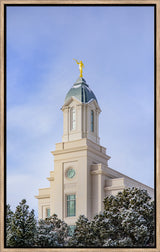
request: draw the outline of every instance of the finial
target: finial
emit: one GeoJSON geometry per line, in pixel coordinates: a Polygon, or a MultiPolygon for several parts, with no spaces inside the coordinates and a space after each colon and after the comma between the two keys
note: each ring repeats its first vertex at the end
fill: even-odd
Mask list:
{"type": "Polygon", "coordinates": [[[83,77],[82,73],[84,66],[84,65],[82,61],[78,62],[76,59],[72,59],[75,60],[78,65],[79,65],[80,77],[83,77]]]}

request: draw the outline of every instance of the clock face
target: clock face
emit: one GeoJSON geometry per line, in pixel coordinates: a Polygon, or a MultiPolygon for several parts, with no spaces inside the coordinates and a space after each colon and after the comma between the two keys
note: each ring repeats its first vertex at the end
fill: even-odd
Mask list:
{"type": "Polygon", "coordinates": [[[75,170],[73,169],[69,169],[67,172],[67,177],[69,178],[73,178],[75,175],[75,170]]]}

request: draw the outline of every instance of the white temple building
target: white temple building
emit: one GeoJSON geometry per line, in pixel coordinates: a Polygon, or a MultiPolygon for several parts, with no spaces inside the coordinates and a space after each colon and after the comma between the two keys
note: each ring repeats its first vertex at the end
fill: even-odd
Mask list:
{"type": "Polygon", "coordinates": [[[101,211],[103,210],[103,200],[105,196],[111,195],[115,195],[120,191],[128,187],[137,187],[141,189],[146,189],[153,199],[154,191],[152,188],[137,181],[113,169],[109,168],[108,161],[111,157],[106,154],[106,148],[100,145],[99,128],[99,114],[102,113],[95,95],[89,87],[84,78],[79,77],[67,94],[62,108],[63,114],[63,134],[61,143],[57,143],[55,149],[52,153],[54,157],[54,170],[51,171],[48,179],[51,185],[47,188],[39,189],[39,195],[35,197],[38,199],[39,218],[44,218],[55,213],[71,227],[75,226],[75,222],[78,218],[82,214],[89,218],[91,218],[101,211]]]}

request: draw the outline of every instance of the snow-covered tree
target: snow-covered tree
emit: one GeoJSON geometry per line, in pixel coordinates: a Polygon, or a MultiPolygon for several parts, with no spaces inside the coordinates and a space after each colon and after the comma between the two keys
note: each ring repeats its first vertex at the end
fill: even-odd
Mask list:
{"type": "Polygon", "coordinates": [[[148,194],[146,190],[142,190],[137,188],[128,188],[119,193],[115,196],[106,197],[104,200],[104,207],[105,209],[104,214],[105,218],[110,219],[110,225],[113,229],[114,233],[111,233],[109,238],[105,240],[105,244],[102,246],[130,247],[143,247],[154,246],[154,204],[151,200],[151,198],[148,194]]]}
{"type": "MultiPolygon", "coordinates": [[[[10,215],[7,214],[7,219],[9,224],[10,223],[8,227],[9,227],[10,230],[6,229],[7,232],[9,232],[7,235],[7,247],[23,247],[21,248],[28,247],[33,247],[34,245],[34,240],[36,229],[36,222],[34,212],[34,210],[29,211],[29,207],[26,203],[26,201],[27,200],[23,199],[16,208],[15,213],[10,213],[10,215]]],[[[8,214],[10,209],[8,206],[8,214]]]]}
{"type": "Polygon", "coordinates": [[[154,247],[154,241],[155,232],[154,227],[154,204],[147,192],[147,191],[136,188],[128,188],[119,193],[115,196],[109,196],[104,199],[104,211],[96,215],[91,221],[83,215],[80,216],[76,223],[76,227],[73,235],[69,240],[68,233],[68,225],[59,219],[56,214],[43,220],[39,220],[37,227],[34,215],[34,210],[29,211],[29,207],[26,203],[26,200],[22,200],[16,209],[15,213],[12,212],[9,205],[7,206],[6,225],[7,241],[6,243],[8,247],[63,247],[67,246],[72,247],[154,247]]]}
{"type": "Polygon", "coordinates": [[[140,247],[150,247],[154,246],[154,202],[151,202],[151,199],[147,192],[147,191],[136,188],[130,188],[122,190],[124,192],[120,192],[115,196],[111,195],[104,199],[104,211],[96,216],[90,221],[84,216],[80,216],[76,224],[76,228],[72,238],[68,241],[70,246],[79,247],[140,247]]]}
{"type": "Polygon", "coordinates": [[[59,219],[58,218],[56,214],[53,215],[49,217],[44,220],[40,220],[37,227],[36,240],[35,242],[37,247],[61,247],[65,246],[66,242],[66,239],[68,235],[68,228],[67,224],[59,219]]]}
{"type": "Polygon", "coordinates": [[[6,207],[6,246],[8,246],[8,243],[10,239],[11,233],[11,226],[14,212],[13,214],[13,210],[12,212],[10,205],[8,204],[6,207]]]}
{"type": "Polygon", "coordinates": [[[73,236],[69,239],[68,244],[68,246],[75,247],[90,247],[94,246],[94,236],[92,231],[91,233],[91,223],[84,215],[80,215],[79,218],[76,223],[76,228],[75,228],[73,236]]]}

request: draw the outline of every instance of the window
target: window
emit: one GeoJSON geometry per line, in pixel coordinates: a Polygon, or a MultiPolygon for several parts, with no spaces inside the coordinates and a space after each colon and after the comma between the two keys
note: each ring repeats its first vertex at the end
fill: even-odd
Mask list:
{"type": "Polygon", "coordinates": [[[74,195],[67,195],[67,217],[76,216],[76,196],[74,195]]]}
{"type": "Polygon", "coordinates": [[[70,111],[70,130],[75,130],[76,126],[76,112],[74,107],[72,107],[70,111]]]}
{"type": "Polygon", "coordinates": [[[50,217],[50,209],[48,208],[46,209],[47,215],[47,217],[50,217]]]}
{"type": "Polygon", "coordinates": [[[94,112],[95,111],[91,110],[91,132],[94,132],[94,112]]]}
{"type": "Polygon", "coordinates": [[[74,231],[76,227],[75,225],[70,225],[68,231],[68,236],[73,236],[74,231]]]}

